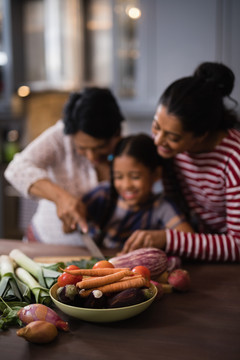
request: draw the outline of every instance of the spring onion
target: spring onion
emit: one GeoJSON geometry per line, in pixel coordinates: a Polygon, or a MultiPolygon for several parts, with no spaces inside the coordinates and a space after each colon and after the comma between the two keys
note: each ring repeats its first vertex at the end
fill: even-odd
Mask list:
{"type": "Polygon", "coordinates": [[[36,303],[40,303],[45,305],[47,306],[51,304],[51,300],[48,289],[41,286],[36,280],[28,271],[21,267],[18,267],[15,271],[18,278],[28,286],[31,290],[35,298],[36,303]]]}
{"type": "Polygon", "coordinates": [[[56,282],[58,277],[62,273],[55,270],[53,270],[49,267],[41,265],[30,258],[25,254],[18,249],[14,249],[10,252],[9,256],[17,263],[17,265],[23,268],[28,272],[35,278],[36,278],[39,284],[43,287],[48,289],[56,282]]]}

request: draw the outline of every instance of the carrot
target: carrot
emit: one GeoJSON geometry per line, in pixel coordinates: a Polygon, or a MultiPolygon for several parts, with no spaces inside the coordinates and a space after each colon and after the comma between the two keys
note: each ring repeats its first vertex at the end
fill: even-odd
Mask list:
{"type": "Polygon", "coordinates": [[[135,278],[133,279],[138,278],[143,276],[139,274],[133,274],[135,275],[126,276],[119,280],[119,281],[123,281],[128,280],[135,278]]]}
{"type": "Polygon", "coordinates": [[[134,287],[140,287],[147,286],[147,281],[143,276],[137,277],[134,276],[130,278],[132,279],[128,279],[124,281],[121,280],[114,283],[109,284],[94,288],[86,290],[81,290],[79,293],[81,297],[87,297],[94,290],[99,290],[105,293],[119,292],[126,289],[134,287]]]}
{"type": "Polygon", "coordinates": [[[97,287],[116,282],[128,275],[133,275],[133,273],[131,271],[127,270],[122,270],[115,273],[108,275],[84,279],[76,284],[77,287],[81,289],[89,289],[95,287],[97,287]]]}
{"type": "Polygon", "coordinates": [[[98,269],[75,269],[77,270],[60,269],[64,272],[74,275],[91,276],[102,276],[116,273],[123,270],[127,270],[130,271],[130,268],[100,268],[98,269]]]}

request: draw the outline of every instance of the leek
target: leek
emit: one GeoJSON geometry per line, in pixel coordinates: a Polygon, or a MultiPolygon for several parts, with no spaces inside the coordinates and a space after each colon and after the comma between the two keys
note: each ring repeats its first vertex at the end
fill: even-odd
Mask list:
{"type": "Polygon", "coordinates": [[[49,294],[49,290],[48,289],[41,286],[36,280],[28,271],[21,267],[18,267],[15,271],[18,278],[28,286],[31,290],[35,298],[36,302],[36,303],[40,303],[45,305],[48,306],[51,304],[51,298],[49,294]]]}
{"type": "Polygon", "coordinates": [[[53,284],[56,283],[57,279],[62,273],[58,271],[54,270],[51,269],[50,266],[45,266],[41,265],[30,258],[25,254],[19,250],[18,249],[14,249],[10,252],[9,256],[17,263],[17,265],[23,268],[28,272],[35,278],[36,278],[38,282],[41,286],[45,288],[50,289],[53,284]]]}
{"type": "Polygon", "coordinates": [[[24,283],[17,279],[14,273],[14,268],[12,259],[6,255],[1,255],[0,260],[1,263],[0,268],[1,277],[0,286],[0,295],[4,300],[8,302],[15,301],[20,301],[20,302],[24,301],[30,303],[31,299],[31,292],[28,286],[27,287],[24,283]]]}

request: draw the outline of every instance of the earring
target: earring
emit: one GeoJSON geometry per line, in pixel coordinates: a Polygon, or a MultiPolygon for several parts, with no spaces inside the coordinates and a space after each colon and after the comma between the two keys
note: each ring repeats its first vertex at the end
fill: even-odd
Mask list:
{"type": "Polygon", "coordinates": [[[109,154],[107,158],[107,159],[110,163],[112,161],[114,157],[113,154],[109,154]]]}

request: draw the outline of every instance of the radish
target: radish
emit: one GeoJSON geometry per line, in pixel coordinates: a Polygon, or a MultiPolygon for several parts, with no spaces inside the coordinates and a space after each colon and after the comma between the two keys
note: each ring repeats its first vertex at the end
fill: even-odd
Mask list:
{"type": "Polygon", "coordinates": [[[187,270],[180,269],[176,269],[170,273],[168,277],[168,282],[173,288],[174,289],[183,292],[188,291],[190,287],[190,278],[189,274],[187,270]]]}

